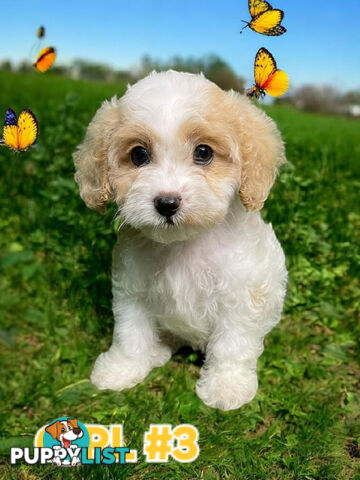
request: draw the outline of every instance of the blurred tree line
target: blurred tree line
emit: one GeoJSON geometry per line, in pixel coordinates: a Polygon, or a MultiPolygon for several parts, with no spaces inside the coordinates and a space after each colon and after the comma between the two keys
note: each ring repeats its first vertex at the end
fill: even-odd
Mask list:
{"type": "MultiPolygon", "coordinates": [[[[107,65],[80,59],[75,60],[72,64],[68,66],[54,65],[48,73],[49,74],[65,75],[73,78],[100,81],[107,81],[111,82],[122,81],[132,84],[149,73],[154,70],[161,71],[170,69],[195,73],[203,72],[205,76],[217,84],[222,88],[227,90],[232,89],[243,92],[244,90],[244,79],[236,75],[236,74],[226,62],[216,55],[211,55],[200,58],[195,58],[191,57],[187,58],[176,56],[165,62],[151,58],[150,56],[146,55],[141,60],[139,65],[131,71],[123,71],[115,70],[107,65]]],[[[22,62],[17,66],[16,70],[21,72],[27,72],[33,70],[32,65],[26,62],[22,62]]],[[[9,60],[5,60],[0,65],[0,70],[15,70],[15,69],[9,60]]]]}
{"type": "Polygon", "coordinates": [[[198,73],[202,72],[207,78],[226,90],[232,89],[243,92],[245,87],[245,82],[244,78],[237,76],[235,73],[227,63],[219,57],[215,55],[211,55],[200,58],[195,58],[191,57],[185,58],[176,55],[166,62],[156,60],[146,55],[142,59],[139,69],[137,72],[137,77],[141,78],[145,76],[153,70],[162,71],[170,69],[178,71],[184,71],[192,73],[198,73]]]}
{"type": "Polygon", "coordinates": [[[335,114],[347,115],[356,117],[360,117],[360,89],[355,91],[351,91],[344,93],[340,92],[332,86],[326,86],[303,85],[284,96],[278,98],[274,101],[278,104],[289,104],[298,109],[314,113],[335,114]]]}
{"type": "MultiPolygon", "coordinates": [[[[166,61],[162,61],[145,55],[137,66],[130,70],[116,70],[108,65],[81,59],[74,60],[72,64],[67,66],[55,64],[47,74],[65,75],[75,79],[82,79],[96,81],[106,81],[115,83],[119,81],[132,84],[154,70],[159,71],[171,69],[193,73],[203,73],[209,79],[225,90],[233,89],[242,93],[245,87],[245,80],[237,75],[225,61],[216,55],[210,55],[199,58],[175,56],[166,61]]],[[[291,90],[284,96],[274,99],[275,103],[282,104],[289,104],[300,110],[318,113],[347,115],[356,117],[360,117],[360,90],[341,93],[332,86],[324,86],[304,85],[298,88],[291,90]]],[[[9,60],[4,60],[0,65],[0,70],[27,72],[33,71],[32,65],[24,61],[15,67],[9,60]]]]}

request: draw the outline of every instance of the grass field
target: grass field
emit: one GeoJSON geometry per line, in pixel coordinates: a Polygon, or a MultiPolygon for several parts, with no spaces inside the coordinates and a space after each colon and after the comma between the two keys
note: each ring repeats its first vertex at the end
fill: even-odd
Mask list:
{"type": "Polygon", "coordinates": [[[2,148],[0,152],[0,379],[0,461],[4,479],[50,479],[67,478],[114,479],[297,480],[304,479],[343,480],[360,479],[360,437],[359,256],[360,122],[342,118],[303,114],[286,107],[268,107],[268,112],[278,123],[286,141],[288,160],[262,214],[272,223],[286,254],[289,273],[289,288],[282,321],[267,338],[265,351],[259,362],[259,391],[254,401],[240,410],[225,413],[205,407],[193,392],[199,369],[195,353],[176,354],[167,365],[152,372],[142,384],[123,393],[99,392],[88,380],[95,357],[110,346],[112,331],[110,268],[111,249],[115,239],[112,209],[103,217],[83,206],[73,179],[72,151],[82,138],[87,124],[103,99],[124,91],[124,86],[81,82],[47,75],[23,75],[0,72],[0,116],[9,105],[18,112],[23,108],[31,108],[38,117],[41,129],[37,147],[19,155],[2,148]],[[61,469],[51,466],[9,466],[9,446],[30,446],[37,428],[64,415],[73,416],[85,423],[123,423],[127,445],[139,450],[139,463],[122,466],[61,469]],[[150,423],[193,423],[200,431],[200,457],[193,463],[146,464],[141,453],[143,435],[150,423]]]}

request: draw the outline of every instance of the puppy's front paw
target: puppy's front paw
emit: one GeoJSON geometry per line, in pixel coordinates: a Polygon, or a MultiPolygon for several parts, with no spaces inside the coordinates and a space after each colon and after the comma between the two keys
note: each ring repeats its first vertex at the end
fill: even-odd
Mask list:
{"type": "Polygon", "coordinates": [[[242,367],[227,364],[225,365],[216,365],[202,369],[200,378],[196,385],[196,392],[200,399],[207,405],[214,408],[218,408],[222,410],[230,410],[239,408],[253,399],[256,393],[258,384],[257,379],[257,374],[242,367]]]}
{"type": "Polygon", "coordinates": [[[115,352],[111,349],[107,352],[100,354],[96,361],[90,377],[91,382],[98,388],[102,390],[108,389],[120,391],[127,388],[131,388],[142,381],[150,371],[150,365],[148,361],[141,362],[138,358],[134,359],[125,356],[119,352],[115,352]]]}
{"type": "Polygon", "coordinates": [[[165,364],[169,359],[171,355],[170,349],[164,345],[159,345],[157,349],[148,357],[130,357],[123,354],[122,352],[111,347],[109,351],[104,353],[100,354],[96,361],[90,377],[91,382],[98,388],[102,390],[107,389],[120,391],[124,389],[133,387],[144,379],[153,367],[165,364]]]}

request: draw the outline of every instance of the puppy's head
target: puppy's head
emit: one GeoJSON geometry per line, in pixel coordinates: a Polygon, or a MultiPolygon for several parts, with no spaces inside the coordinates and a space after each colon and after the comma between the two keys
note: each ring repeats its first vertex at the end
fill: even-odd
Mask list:
{"type": "Polygon", "coordinates": [[[77,420],[72,418],[68,418],[67,420],[60,421],[58,420],[45,428],[46,432],[48,432],[54,440],[55,438],[60,442],[65,440],[68,441],[74,440],[83,436],[83,431],[79,428],[77,420]]]}
{"type": "Polygon", "coordinates": [[[80,194],[88,207],[104,211],[107,200],[114,198],[124,223],[141,231],[144,235],[163,243],[186,239],[219,222],[224,219],[235,196],[239,195],[246,210],[258,210],[262,208],[276,176],[278,166],[284,161],[284,147],[279,133],[273,121],[253,105],[245,97],[234,92],[225,92],[201,75],[196,75],[170,71],[162,73],[153,73],[130,88],[121,99],[114,98],[109,102],[104,102],[89,126],[84,140],[74,155],[76,170],[75,178],[80,188],[80,194]]]}

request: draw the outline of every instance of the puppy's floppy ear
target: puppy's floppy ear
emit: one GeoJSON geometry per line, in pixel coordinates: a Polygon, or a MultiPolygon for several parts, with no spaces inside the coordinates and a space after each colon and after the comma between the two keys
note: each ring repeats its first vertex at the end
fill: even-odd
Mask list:
{"type": "Polygon", "coordinates": [[[105,213],[106,208],[106,204],[111,195],[111,190],[107,173],[108,165],[108,150],[110,146],[112,136],[121,119],[120,106],[120,100],[115,97],[109,101],[105,101],[95,115],[88,127],[83,141],[77,148],[73,156],[76,171],[75,176],[75,180],[79,185],[81,197],[89,208],[105,213]]]}
{"type": "Polygon", "coordinates": [[[238,152],[241,158],[241,182],[239,194],[242,201],[247,210],[260,210],[268,196],[277,174],[279,166],[286,162],[284,145],[279,131],[274,121],[267,116],[263,111],[253,105],[249,99],[230,90],[228,93],[231,101],[232,110],[237,118],[237,138],[236,143],[238,152]]]}
{"type": "Polygon", "coordinates": [[[78,423],[76,419],[74,418],[68,418],[67,421],[73,428],[79,428],[78,425],[78,423]]]}
{"type": "Polygon", "coordinates": [[[45,428],[45,431],[49,433],[53,439],[58,438],[58,434],[60,431],[62,425],[60,421],[56,421],[56,422],[50,425],[45,428]]]}

